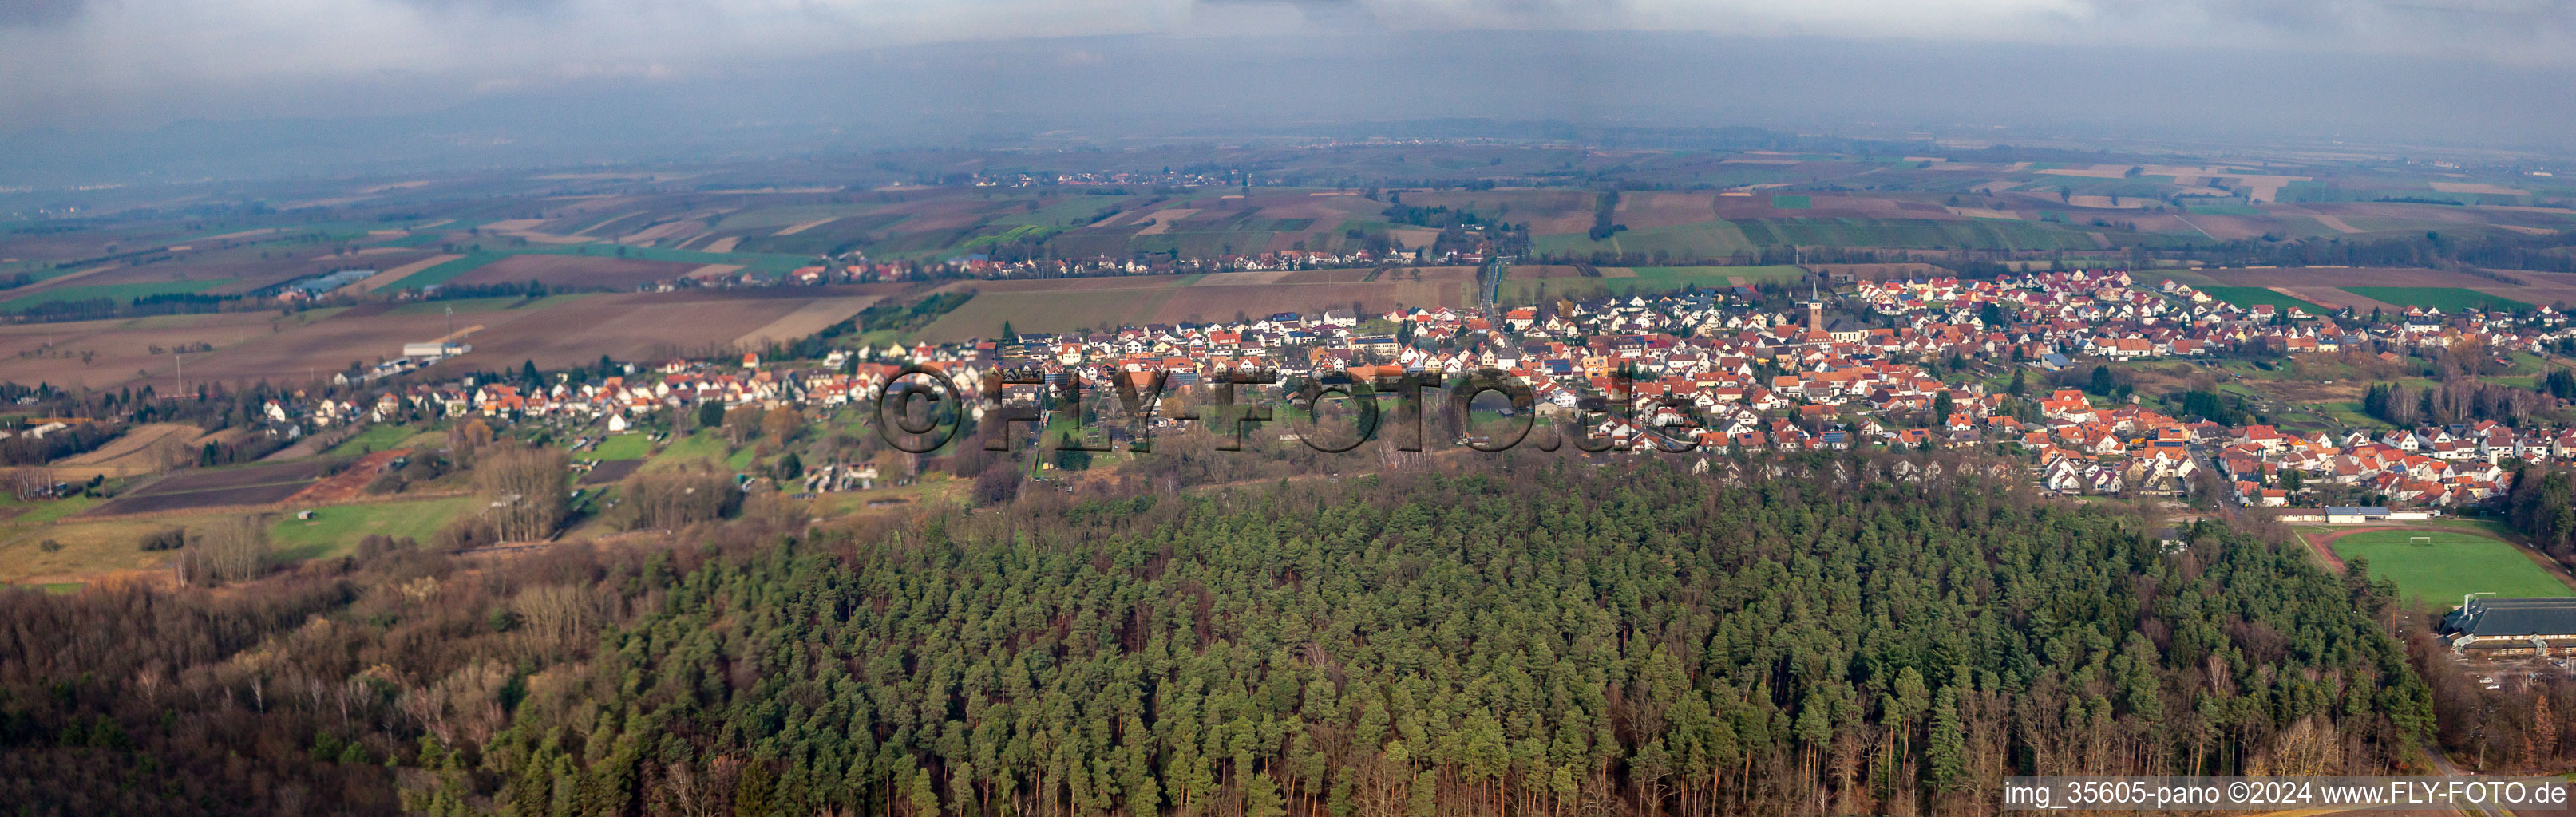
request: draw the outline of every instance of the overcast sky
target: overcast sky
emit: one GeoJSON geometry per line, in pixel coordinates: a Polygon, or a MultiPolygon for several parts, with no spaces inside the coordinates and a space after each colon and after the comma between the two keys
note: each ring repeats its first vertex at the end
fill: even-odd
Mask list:
{"type": "MultiPolygon", "coordinates": [[[[2166,67],[2141,56],[2162,48],[2290,65],[2312,55],[2342,64],[2431,65],[2468,85],[2448,90],[2447,111],[2569,105],[2566,88],[2533,99],[2510,88],[2544,88],[2576,67],[2576,0],[1443,0],[354,0],[0,0],[0,134],[30,129],[150,128],[187,118],[331,117],[421,113],[515,95],[660,84],[704,94],[732,78],[775,73],[800,61],[886,59],[886,48],[944,43],[995,43],[1046,56],[1002,70],[1041,72],[1134,56],[1062,39],[1113,35],[1116,42],[1277,38],[1284,41],[1480,32],[1636,31],[1706,33],[1679,47],[1723,50],[1733,43],[1814,42],[1823,51],[1901,48],[2044,55],[2063,64],[2098,46],[2138,65],[2072,65],[2088,75],[2153,87],[2166,67]]],[[[1586,82],[1608,89],[1627,77],[1575,76],[1557,89],[1567,100],[1580,96],[1586,82]]],[[[2028,78],[1971,72],[1956,77],[1963,84],[2020,82],[2028,78]]],[[[2212,106],[2239,106],[2228,87],[2202,88],[2212,106]]],[[[1363,83],[1346,94],[1388,93],[1399,86],[1363,83]]],[[[998,92],[995,107],[1017,104],[998,92]]]]}

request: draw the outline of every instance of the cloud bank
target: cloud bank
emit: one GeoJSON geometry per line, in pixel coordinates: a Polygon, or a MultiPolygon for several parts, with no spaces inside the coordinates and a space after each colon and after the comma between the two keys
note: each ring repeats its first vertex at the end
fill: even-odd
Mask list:
{"type": "Polygon", "coordinates": [[[0,127],[147,127],[189,117],[337,116],[433,110],[486,95],[588,82],[719,78],[778,60],[857,54],[894,46],[1130,34],[1291,38],[1467,30],[1692,32],[1743,38],[1811,38],[1853,43],[1896,41],[1981,47],[2163,46],[2263,55],[2335,53],[2519,67],[2576,65],[2576,0],[1497,0],[7,0],[0,10],[0,127]]]}

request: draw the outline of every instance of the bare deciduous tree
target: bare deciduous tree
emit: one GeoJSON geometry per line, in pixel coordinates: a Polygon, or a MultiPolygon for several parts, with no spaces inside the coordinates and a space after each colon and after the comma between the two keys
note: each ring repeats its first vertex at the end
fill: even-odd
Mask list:
{"type": "Polygon", "coordinates": [[[478,492],[490,502],[484,516],[498,541],[537,541],[554,533],[569,511],[568,457],[562,450],[553,448],[510,448],[487,454],[473,471],[478,492]]]}
{"type": "Polygon", "coordinates": [[[180,563],[181,578],[186,581],[213,584],[236,582],[256,578],[265,568],[269,551],[266,528],[253,517],[243,516],[218,521],[189,531],[189,541],[180,563]]]}
{"type": "Polygon", "coordinates": [[[624,480],[619,491],[621,499],[611,519],[622,528],[667,530],[723,517],[738,504],[741,493],[729,477],[705,468],[661,472],[638,473],[624,480]]]}

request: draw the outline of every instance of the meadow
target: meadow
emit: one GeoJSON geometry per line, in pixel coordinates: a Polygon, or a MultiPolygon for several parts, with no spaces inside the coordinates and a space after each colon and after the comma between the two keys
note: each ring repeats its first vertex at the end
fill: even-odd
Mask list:
{"type": "Polygon", "coordinates": [[[314,519],[300,521],[292,514],[279,514],[270,532],[272,553],[275,558],[289,561],[330,557],[348,553],[367,535],[382,535],[396,539],[409,538],[426,542],[443,526],[465,513],[477,503],[476,497],[457,497],[330,506],[314,509],[314,519]]]}
{"type": "Polygon", "coordinates": [[[415,435],[411,428],[399,425],[379,424],[369,427],[360,433],[342,441],[327,452],[325,456],[356,456],[391,449],[415,435]]]}

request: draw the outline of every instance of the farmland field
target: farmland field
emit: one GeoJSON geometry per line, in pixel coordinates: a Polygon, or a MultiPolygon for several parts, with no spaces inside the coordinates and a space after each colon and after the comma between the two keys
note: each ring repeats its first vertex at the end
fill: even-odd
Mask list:
{"type": "MultiPolygon", "coordinates": [[[[218,347],[214,353],[189,355],[186,366],[190,380],[299,382],[308,375],[326,377],[356,361],[367,364],[399,353],[402,344],[432,340],[448,332],[447,309],[456,309],[455,328],[483,327],[465,338],[474,350],[451,365],[501,367],[532,360],[542,367],[594,363],[603,354],[625,361],[729,349],[748,336],[767,338],[776,332],[826,325],[858,310],[870,297],[903,290],[903,284],[822,287],[724,289],[586,294],[535,299],[504,298],[421,302],[392,307],[376,304],[292,319],[257,313],[184,316],[185,322],[213,324],[204,331],[180,331],[112,325],[99,327],[111,335],[83,345],[129,352],[133,357],[99,361],[89,385],[108,386],[136,379],[135,368],[147,368],[163,384],[171,381],[170,357],[142,355],[145,337],[159,344],[202,339],[218,347]],[[847,309],[836,317],[822,314],[834,309],[847,309]]],[[[0,327],[0,344],[38,345],[48,329],[58,334],[83,323],[0,327]]],[[[0,367],[0,380],[36,381],[29,360],[0,367]]],[[[60,363],[67,377],[83,374],[76,358],[60,363]]]]}
{"type": "Polygon", "coordinates": [[[603,461],[581,475],[576,484],[583,487],[590,487],[615,484],[638,471],[647,463],[642,459],[612,459],[603,461]]]}
{"type": "Polygon", "coordinates": [[[195,510],[220,507],[265,505],[288,499],[318,479],[336,460],[315,459],[274,463],[263,463],[236,467],[183,471],[103,503],[81,514],[82,519],[195,510]]]}
{"type": "Polygon", "coordinates": [[[2447,313],[2470,310],[2491,311],[2507,311],[2532,308],[2531,304],[2465,288],[2442,287],[2356,286],[2343,289],[2358,295],[2400,307],[2413,306],[2439,309],[2447,313]]]}
{"type": "Polygon", "coordinates": [[[643,284],[673,279],[685,275],[698,266],[688,263],[574,255],[522,254],[501,258],[450,278],[449,282],[461,285],[513,284],[534,281],[549,287],[604,286],[619,289],[631,289],[643,284]]]}
{"type": "Polygon", "coordinates": [[[117,301],[162,294],[191,294],[201,292],[229,282],[234,279],[200,279],[136,283],[65,286],[0,302],[0,312],[16,312],[51,303],[60,303],[102,298],[117,301]]]}
{"type": "Polygon", "coordinates": [[[1724,221],[1704,220],[1699,222],[1666,226],[1633,227],[1596,242],[1583,233],[1533,236],[1533,247],[1537,252],[1585,254],[1601,251],[1632,253],[1652,253],[1659,250],[1681,257],[1723,257],[1738,252],[1758,250],[1760,242],[1751,241],[1736,224],[1724,221]]]}
{"type": "Polygon", "coordinates": [[[2527,283],[2509,284],[2454,271],[2413,268],[2363,268],[2309,267],[2269,269],[2211,269],[2198,272],[2211,282],[2222,285],[2298,288],[2309,287],[2334,287],[2359,295],[2376,288],[2417,289],[2465,289],[2530,304],[2576,303],[2576,274],[2518,271],[2511,274],[2527,283]]]}
{"type": "Polygon", "coordinates": [[[2410,603],[2440,607],[2456,604],[2465,593],[2491,592],[2510,597],[2576,595],[2511,545],[2496,539],[2464,533],[2401,529],[2359,532],[2333,539],[2331,547],[2343,560],[2368,559],[2370,574],[2394,580],[2410,603]],[[2413,543],[2412,537],[2429,536],[2431,544],[2413,543]]]}
{"type": "Polygon", "coordinates": [[[182,424],[146,424],[132,427],[116,439],[92,451],[57,461],[53,465],[58,479],[90,473],[124,476],[155,471],[194,460],[194,447],[190,444],[203,432],[195,426],[182,424]]]}
{"type": "Polygon", "coordinates": [[[442,284],[473,271],[483,266],[500,260],[509,256],[495,252],[474,252],[454,259],[423,268],[386,286],[395,289],[422,289],[442,284]]]}
{"type": "Polygon", "coordinates": [[[2248,308],[2260,304],[2270,304],[2281,309],[2298,308],[2313,316],[2326,314],[2331,311],[2321,306],[2261,287],[2241,286],[2206,286],[2199,289],[2217,299],[2248,308]]]}
{"type": "Polygon", "coordinates": [[[1742,278],[1749,284],[1771,281],[1796,280],[1806,275],[1806,270],[1795,266],[1698,266],[1678,267],[1603,268],[1601,278],[1577,278],[1555,277],[1539,280],[1522,280],[1516,268],[1506,279],[1500,297],[1508,303],[1526,304],[1534,302],[1543,291],[1550,297],[1568,294],[1603,293],[1614,295],[1671,292],[1694,286],[1704,289],[1725,289],[1733,287],[1733,279],[1742,278]]]}
{"type": "Polygon", "coordinates": [[[1984,219],[1968,220],[1844,218],[1768,218],[1735,221],[1747,240],[1755,245],[1929,247],[1953,247],[1991,249],[2097,249],[2100,245],[2086,233],[2037,223],[1984,219]]]}
{"type": "Polygon", "coordinates": [[[1148,323],[1154,309],[1177,289],[1171,279],[1155,280],[1160,286],[1111,289],[1085,289],[1048,292],[983,292],[922,330],[919,335],[927,339],[962,339],[972,337],[998,337],[1002,323],[1011,322],[1016,331],[1058,333],[1081,328],[1102,329],[1128,323],[1148,323]]]}
{"type": "Polygon", "coordinates": [[[1368,270],[1299,271],[1282,274],[1254,273],[980,282],[952,285],[951,289],[975,289],[977,296],[916,334],[914,339],[941,341],[997,336],[1004,320],[1017,331],[1057,333],[1080,328],[1104,329],[1129,324],[1232,320],[1236,314],[1263,315],[1283,311],[1310,313],[1360,304],[1367,313],[1403,307],[1460,306],[1470,297],[1474,270],[1463,267],[1395,267],[1366,280],[1368,270]]]}

